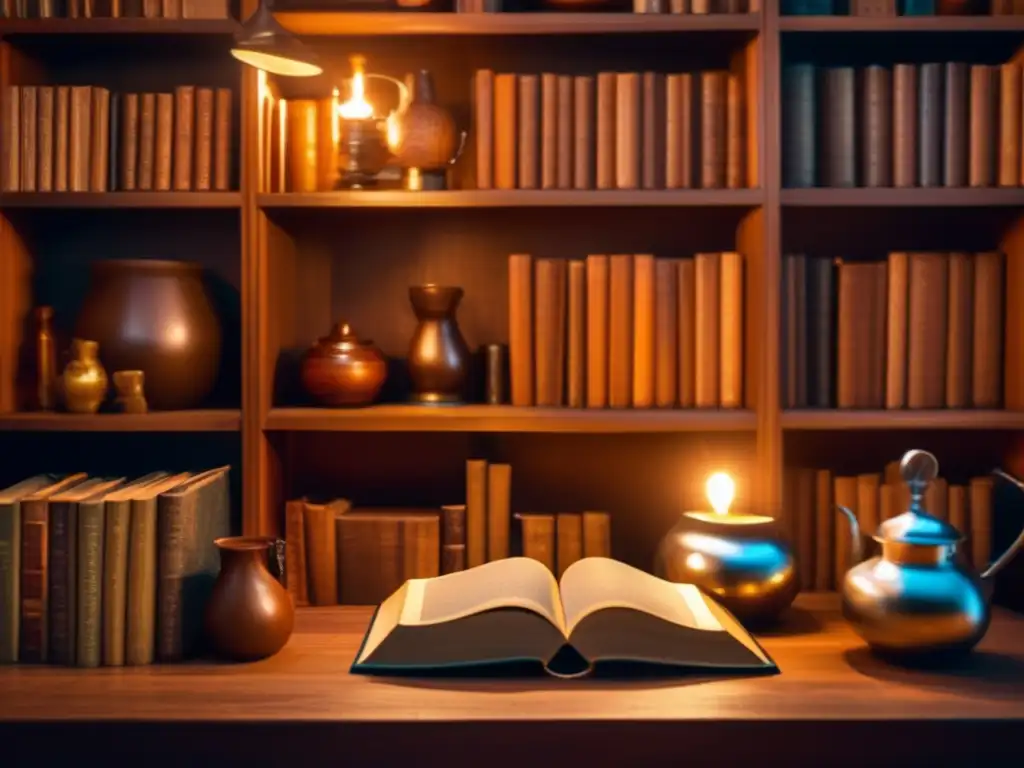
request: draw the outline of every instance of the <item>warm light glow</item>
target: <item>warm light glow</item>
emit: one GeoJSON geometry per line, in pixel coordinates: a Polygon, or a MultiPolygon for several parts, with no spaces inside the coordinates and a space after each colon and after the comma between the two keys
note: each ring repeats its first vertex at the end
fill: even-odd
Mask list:
{"type": "Polygon", "coordinates": [[[729,509],[735,494],[735,486],[731,477],[723,472],[716,472],[709,477],[706,483],[706,494],[711,507],[717,514],[724,515],[729,514],[729,509]]]}
{"type": "Polygon", "coordinates": [[[365,71],[365,57],[357,55],[350,58],[353,72],[350,82],[350,98],[338,107],[338,112],[343,119],[367,119],[374,116],[374,107],[365,97],[366,80],[365,71]]]}

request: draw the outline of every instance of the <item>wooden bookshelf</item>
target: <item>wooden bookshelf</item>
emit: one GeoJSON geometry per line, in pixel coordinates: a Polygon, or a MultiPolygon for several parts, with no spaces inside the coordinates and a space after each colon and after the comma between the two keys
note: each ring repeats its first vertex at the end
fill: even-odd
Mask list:
{"type": "Polygon", "coordinates": [[[780,199],[783,206],[802,207],[834,207],[838,208],[865,207],[932,207],[979,208],[1024,207],[1024,189],[1018,188],[977,188],[854,188],[832,189],[817,188],[813,189],[782,189],[780,199]]]}
{"type": "Polygon", "coordinates": [[[940,33],[1024,33],[1024,17],[1018,15],[997,16],[975,15],[971,16],[906,16],[884,17],[828,16],[782,16],[779,20],[779,27],[782,32],[817,33],[905,33],[909,32],[940,33]]]}
{"type": "Polygon", "coordinates": [[[815,410],[784,410],[781,420],[783,429],[796,431],[809,430],[1009,430],[1024,430],[1024,412],[988,410],[815,410]]]}
{"type": "Polygon", "coordinates": [[[26,208],[50,209],[54,208],[83,209],[238,209],[242,206],[241,192],[177,192],[142,191],[136,192],[114,192],[100,193],[86,192],[6,193],[0,194],[0,208],[26,208]]]}
{"type": "Polygon", "coordinates": [[[138,414],[101,413],[97,414],[40,413],[30,412],[0,415],[0,430],[42,432],[237,432],[241,427],[241,411],[228,409],[210,409],[138,414]]]}

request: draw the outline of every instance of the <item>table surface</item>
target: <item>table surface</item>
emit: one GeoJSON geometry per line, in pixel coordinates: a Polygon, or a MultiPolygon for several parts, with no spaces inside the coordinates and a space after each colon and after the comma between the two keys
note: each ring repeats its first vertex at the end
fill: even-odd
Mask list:
{"type": "MultiPolygon", "coordinates": [[[[794,725],[861,724],[911,727],[940,726],[922,733],[937,744],[960,726],[1004,724],[1024,729],[1024,617],[996,609],[991,629],[975,653],[957,668],[927,671],[896,668],[872,657],[839,617],[835,595],[802,595],[782,626],[758,638],[781,668],[781,675],[731,678],[696,676],[636,681],[535,679],[488,681],[476,680],[384,679],[349,675],[348,670],[372,613],[370,608],[349,607],[300,609],[294,634],[285,649],[271,660],[233,666],[213,663],[89,670],[49,667],[14,666],[0,669],[0,739],[8,731],[49,726],[202,723],[236,727],[286,724],[342,728],[346,732],[401,733],[400,726],[493,724],[503,726],[509,735],[547,732],[555,723],[567,734],[580,725],[579,736],[610,735],[625,724],[635,736],[668,724],[693,733],[693,723],[725,735],[722,727],[774,723],[796,738],[803,732],[794,725]]],[[[828,727],[815,731],[824,739],[828,727]]]]}

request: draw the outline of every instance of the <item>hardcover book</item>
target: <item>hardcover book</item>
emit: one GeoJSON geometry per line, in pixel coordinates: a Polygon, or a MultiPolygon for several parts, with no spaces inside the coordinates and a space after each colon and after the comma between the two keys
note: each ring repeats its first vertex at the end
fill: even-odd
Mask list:
{"type": "Polygon", "coordinates": [[[695,586],[664,581],[618,561],[601,557],[583,558],[568,568],[558,583],[546,566],[530,558],[514,557],[435,578],[409,580],[378,607],[351,670],[355,674],[397,675],[474,673],[482,675],[545,673],[558,677],[582,677],[594,672],[676,671],[703,670],[779,672],[774,662],[729,612],[695,586]]]}

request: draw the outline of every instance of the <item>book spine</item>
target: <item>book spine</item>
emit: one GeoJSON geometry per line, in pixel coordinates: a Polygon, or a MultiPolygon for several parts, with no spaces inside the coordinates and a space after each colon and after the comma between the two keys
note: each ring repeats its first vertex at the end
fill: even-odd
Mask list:
{"type": "Polygon", "coordinates": [[[613,408],[626,408],[631,404],[632,384],[634,300],[634,275],[632,255],[618,254],[609,256],[609,344],[608,405],[613,408]]]}
{"type": "Polygon", "coordinates": [[[511,489],[512,467],[508,464],[488,464],[487,469],[487,478],[486,482],[487,492],[487,558],[488,562],[509,557],[509,530],[511,522],[511,489]]]}
{"type": "Polygon", "coordinates": [[[519,75],[518,80],[518,189],[536,189],[540,187],[539,171],[540,161],[540,121],[539,117],[540,85],[538,75],[519,75]]]}
{"type": "Polygon", "coordinates": [[[557,577],[561,578],[569,566],[581,559],[583,555],[583,542],[582,515],[578,513],[558,513],[556,517],[557,577]]]}
{"type": "Polygon", "coordinates": [[[541,91],[540,106],[540,188],[547,190],[556,189],[558,185],[558,127],[559,119],[558,76],[553,73],[543,73],[540,78],[541,91]]]}
{"type": "Polygon", "coordinates": [[[997,136],[995,120],[996,102],[995,69],[990,65],[971,65],[970,72],[969,172],[968,184],[972,187],[990,187],[994,185],[997,136]]]}
{"type": "Polygon", "coordinates": [[[900,251],[888,254],[887,269],[887,341],[886,386],[885,407],[889,409],[898,409],[906,406],[907,388],[909,265],[908,254],[900,251]]]}
{"type": "Polygon", "coordinates": [[[611,557],[611,521],[609,513],[598,511],[584,511],[582,517],[583,557],[611,557]]]}
{"type": "Polygon", "coordinates": [[[157,500],[151,498],[131,501],[129,534],[128,535],[127,600],[125,642],[125,664],[133,666],[151,664],[155,657],[155,642],[158,546],[157,529],[157,500]]]}
{"type": "Polygon", "coordinates": [[[743,404],[743,335],[744,313],[743,288],[743,260],[741,254],[734,252],[724,252],[719,256],[720,270],[720,303],[719,338],[720,342],[719,406],[725,408],[740,408],[743,404]]]}
{"type": "Polygon", "coordinates": [[[1003,356],[1004,334],[1003,318],[1004,310],[1005,275],[1003,255],[998,252],[977,253],[974,258],[974,279],[972,359],[972,378],[971,389],[973,406],[977,408],[999,408],[1003,401],[1003,356]]]}
{"type": "Polygon", "coordinates": [[[69,502],[53,502],[50,507],[50,530],[48,574],[49,582],[49,656],[47,660],[51,663],[69,666],[75,664],[75,604],[77,596],[74,592],[76,563],[77,505],[69,502]]]}
{"type": "Polygon", "coordinates": [[[38,153],[37,174],[37,189],[41,192],[48,192],[53,191],[53,156],[55,89],[51,87],[39,87],[38,92],[38,126],[37,149],[38,153]]]}
{"type": "Polygon", "coordinates": [[[945,407],[950,408],[968,408],[971,402],[971,369],[972,357],[971,348],[973,328],[973,262],[968,253],[951,253],[948,258],[948,289],[949,293],[946,347],[947,351],[945,393],[945,407]]]}
{"type": "Polygon", "coordinates": [[[602,72],[597,75],[596,122],[596,189],[613,189],[616,185],[616,150],[617,146],[616,123],[617,102],[616,89],[617,81],[615,73],[602,72]]]}
{"type": "Polygon", "coordinates": [[[555,186],[559,189],[569,189],[573,188],[574,162],[574,120],[573,116],[574,108],[574,85],[572,76],[560,75],[557,79],[557,106],[556,129],[556,173],[555,186]]]}
{"type": "MultiPolygon", "coordinates": [[[[209,191],[213,185],[213,172],[215,101],[214,90],[209,88],[196,88],[195,93],[195,119],[194,162],[194,189],[200,191],[209,191]]],[[[311,131],[312,135],[312,148],[310,162],[313,178],[312,191],[316,191],[317,160],[316,155],[316,115],[317,105],[314,100],[310,110],[312,121],[311,131]]]]}
{"type": "Polygon", "coordinates": [[[927,409],[944,407],[945,392],[948,284],[949,269],[946,255],[936,253],[911,253],[909,259],[908,341],[907,381],[908,385],[907,406],[912,409],[927,409]]]}
{"type": "Polygon", "coordinates": [[[659,408],[672,408],[676,406],[678,391],[678,362],[677,358],[678,342],[678,261],[671,259],[658,259],[655,264],[655,350],[654,357],[655,379],[655,405],[659,408]]]}
{"type": "Polygon", "coordinates": [[[523,254],[514,254],[509,257],[509,332],[511,395],[511,401],[513,406],[532,406],[534,402],[533,299],[533,260],[531,256],[523,254]]]}
{"type": "Polygon", "coordinates": [[[307,554],[310,604],[316,606],[338,605],[338,557],[336,537],[336,508],[329,504],[319,504],[305,503],[303,512],[305,539],[305,550],[307,554]]]}
{"type": "Polygon", "coordinates": [[[723,71],[706,71],[701,73],[701,135],[700,144],[701,166],[701,189],[720,189],[726,187],[727,145],[727,112],[728,74],[723,71]]]}
{"type": "Polygon", "coordinates": [[[467,567],[471,568],[487,562],[487,504],[488,500],[487,483],[487,462],[483,460],[469,460],[466,464],[466,519],[467,567]]]}
{"type": "Polygon", "coordinates": [[[892,175],[892,114],[891,73],[887,68],[879,66],[869,66],[863,71],[862,90],[863,107],[862,116],[862,159],[861,178],[865,187],[891,187],[892,175]]]}
{"type": "Polygon", "coordinates": [[[49,609],[48,571],[49,505],[46,500],[26,500],[21,504],[22,528],[21,532],[20,613],[20,640],[19,661],[23,663],[44,663],[48,657],[48,629],[47,625],[49,609]]]}
{"type": "Polygon", "coordinates": [[[76,661],[78,667],[99,667],[102,656],[102,620],[101,611],[104,549],[103,544],[105,511],[103,502],[79,504],[78,521],[78,545],[76,661]]]}
{"type": "Polygon", "coordinates": [[[18,661],[20,627],[21,513],[20,502],[0,502],[0,664],[14,663],[18,661]]]}
{"type": "Polygon", "coordinates": [[[586,403],[588,408],[605,408],[608,404],[609,362],[609,260],[607,255],[588,255],[586,261],[587,294],[586,299],[586,403]]]}
{"type": "Polygon", "coordinates": [[[640,77],[638,73],[618,73],[616,77],[615,146],[615,187],[619,189],[636,189],[640,187],[641,157],[641,127],[642,109],[640,77]]]}
{"type": "Polygon", "coordinates": [[[918,118],[918,145],[920,154],[918,168],[918,187],[937,187],[942,185],[943,153],[942,141],[943,115],[943,65],[939,63],[926,63],[919,66],[918,118]]]}
{"type": "Polygon", "coordinates": [[[572,260],[568,265],[567,353],[566,370],[566,405],[571,408],[581,408],[585,406],[586,386],[586,349],[587,345],[586,328],[587,265],[583,260],[572,260]]]}
{"type": "Polygon", "coordinates": [[[1000,66],[999,139],[998,162],[998,185],[1002,187],[1017,187],[1021,185],[1022,159],[1022,98],[1022,73],[1021,64],[1017,62],[1010,62],[1000,66]]]}
{"type": "Polygon", "coordinates": [[[474,136],[476,143],[476,188],[484,190],[493,189],[494,181],[495,80],[494,71],[487,69],[482,69],[475,72],[473,95],[474,136]]]}
{"type": "Polygon", "coordinates": [[[644,189],[665,189],[666,151],[665,147],[666,131],[666,80],[664,75],[653,72],[644,72],[642,79],[642,99],[641,184],[644,189]]]}
{"type": "Polygon", "coordinates": [[[103,665],[108,666],[123,666],[125,662],[125,623],[127,608],[128,548],[131,507],[130,501],[107,502],[105,513],[104,556],[102,614],[102,627],[103,665]]]}
{"type": "Polygon", "coordinates": [[[699,408],[713,408],[719,405],[720,364],[721,274],[719,254],[715,253],[696,254],[694,271],[695,289],[694,293],[695,341],[694,352],[696,376],[694,398],[695,406],[699,408]]]}
{"type": "MultiPolygon", "coordinates": [[[[218,191],[227,191],[231,184],[232,156],[232,146],[231,142],[233,118],[232,113],[232,93],[230,89],[218,88],[215,94],[215,106],[213,152],[213,188],[218,191]]],[[[318,141],[318,153],[320,157],[320,176],[333,181],[336,152],[333,142],[332,132],[329,128],[323,132],[322,141],[318,141]]],[[[318,188],[329,189],[331,184],[328,182],[318,188]]],[[[323,110],[330,121],[331,110],[323,110]]],[[[333,103],[328,98],[327,103],[333,103]]]]}
{"type": "Polygon", "coordinates": [[[727,78],[726,109],[726,187],[730,189],[738,189],[746,186],[746,166],[745,149],[746,145],[745,110],[743,92],[744,82],[742,77],[735,73],[729,73],[727,78]]]}
{"type": "Polygon", "coordinates": [[[633,324],[632,407],[637,408],[649,408],[654,406],[655,384],[655,352],[656,294],[655,261],[653,255],[639,254],[633,256],[634,275],[633,324]]]}
{"type": "Polygon", "coordinates": [[[597,118],[595,111],[595,85],[594,78],[589,76],[575,76],[573,80],[573,122],[574,126],[573,141],[574,145],[573,168],[573,188],[578,189],[593,189],[595,185],[595,162],[596,158],[595,141],[595,125],[597,118]]]}
{"type": "Polygon", "coordinates": [[[966,64],[958,62],[947,62],[945,66],[944,88],[943,173],[943,184],[948,187],[966,187],[968,182],[968,116],[969,110],[968,87],[968,70],[966,64]]]}
{"type": "Polygon", "coordinates": [[[893,185],[897,187],[914,187],[917,179],[917,138],[918,124],[917,67],[913,64],[898,64],[894,67],[893,84],[893,185]]]}
{"type": "Polygon", "coordinates": [[[309,606],[309,596],[305,542],[304,501],[300,499],[287,502],[285,521],[285,547],[286,587],[296,606],[309,606]]]}
{"type": "Polygon", "coordinates": [[[855,142],[856,108],[855,70],[850,66],[825,69],[823,91],[825,104],[823,130],[825,149],[824,185],[828,187],[853,187],[857,185],[856,170],[856,146],[855,142]]]}
{"type": "Polygon", "coordinates": [[[678,311],[678,327],[677,331],[678,347],[678,402],[680,407],[686,408],[694,407],[696,394],[696,334],[697,330],[696,307],[696,272],[694,259],[680,259],[677,264],[678,282],[677,289],[678,311]]]}

